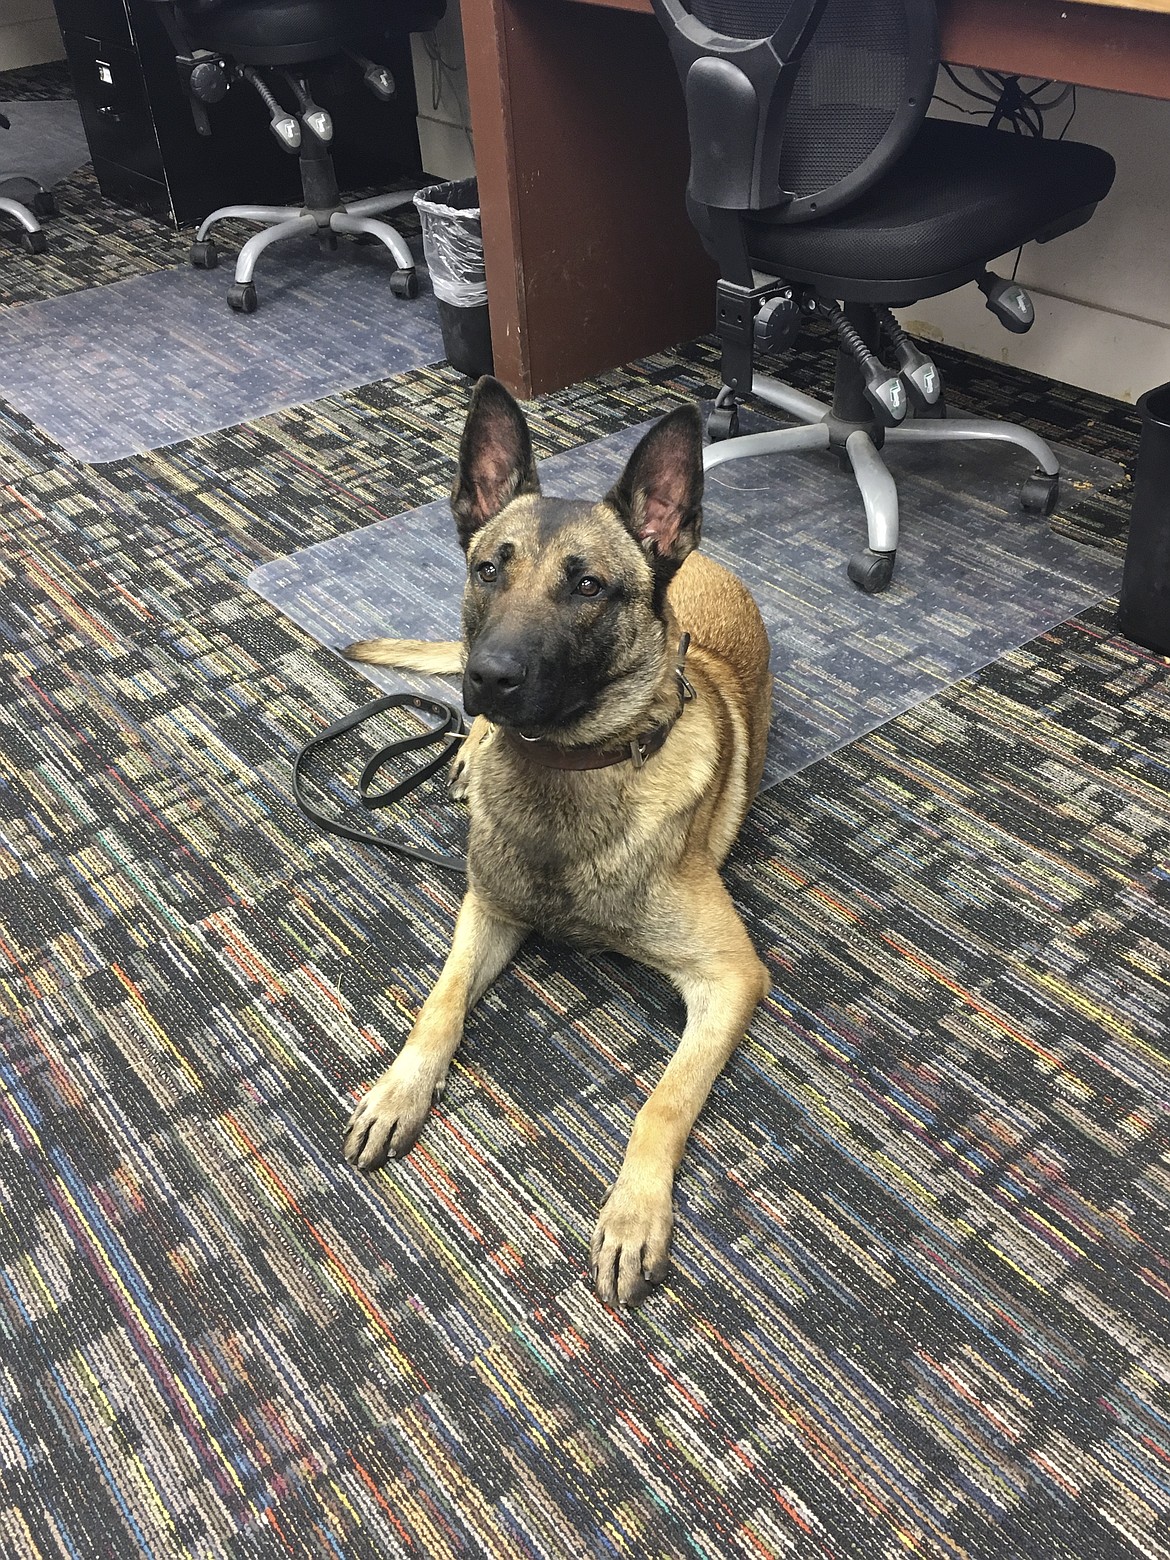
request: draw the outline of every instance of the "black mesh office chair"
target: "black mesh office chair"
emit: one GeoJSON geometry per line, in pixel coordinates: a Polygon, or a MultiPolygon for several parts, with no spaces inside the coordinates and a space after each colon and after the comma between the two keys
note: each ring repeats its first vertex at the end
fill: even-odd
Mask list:
{"type": "Polygon", "coordinates": [[[404,237],[380,217],[412,200],[412,192],[398,192],[344,204],[340,197],[330,149],[334,126],[327,111],[314,102],[302,68],[344,54],[354,63],[368,89],[385,102],[396,94],[391,71],[357,51],[369,38],[392,27],[400,34],[432,27],[442,15],[446,0],[400,0],[392,6],[365,5],[362,0],[159,0],[200,134],[212,133],[207,107],[221,100],[234,81],[245,82],[258,94],[269,117],[271,131],[285,152],[299,157],[303,199],[302,206],[232,205],[213,212],[199,225],[190,255],[194,266],[214,269],[220,258],[210,230],[223,219],[238,218],[267,224],[240,249],[227,301],[233,309],[250,314],[258,305],[253,275],[258,258],[272,243],[315,230],[328,247],[335,247],[337,234],[364,236],[385,245],[395,262],[389,285],[397,296],[414,298],[419,292],[413,257],[404,237]]]}
{"type": "Polygon", "coordinates": [[[1038,468],[1021,491],[1024,508],[1048,514],[1058,496],[1059,464],[1044,440],[1009,423],[946,417],[939,371],[901,329],[889,311],[976,281],[999,320],[1016,333],[1032,325],[1033,307],[1023,289],[988,272],[989,261],[1032,240],[1045,242],[1084,223],[1113,184],[1114,161],[1098,148],[926,117],[940,60],[935,0],[689,0],[653,0],[684,85],[692,158],[687,209],[721,272],[716,299],[724,384],[709,423],[708,468],[730,459],[795,449],[830,448],[851,466],[865,503],[869,546],[850,559],[848,575],[865,591],[883,590],[891,579],[898,540],[898,493],[879,453],[884,442],[989,439],[1018,445],[1035,456],[1038,468]],[[768,377],[753,375],[753,350],[782,350],[812,314],[835,326],[839,347],[832,408],[768,377]],[[752,392],[804,426],[739,438],[736,401],[752,392]],[[894,372],[881,361],[883,339],[898,362],[894,372]]]}
{"type": "MultiPolygon", "coordinates": [[[[47,240],[38,218],[57,214],[56,198],[33,178],[17,174],[0,176],[0,212],[12,217],[19,225],[18,241],[28,254],[41,254],[47,249],[47,240]]],[[[10,129],[10,120],[0,112],[0,129],[10,129]]]]}

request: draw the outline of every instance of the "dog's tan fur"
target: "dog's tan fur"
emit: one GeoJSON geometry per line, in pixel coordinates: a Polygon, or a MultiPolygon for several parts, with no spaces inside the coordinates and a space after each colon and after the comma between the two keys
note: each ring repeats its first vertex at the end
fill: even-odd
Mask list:
{"type": "MultiPolygon", "coordinates": [[[[507,501],[469,537],[469,566],[497,553],[503,536],[514,550],[507,612],[543,612],[565,548],[588,556],[589,566],[629,585],[615,641],[613,680],[581,715],[547,736],[568,746],[614,746],[674,716],[680,705],[674,664],[682,631],[692,636],[685,672],[695,691],[662,747],[639,770],[631,762],[583,772],[552,769],[533,762],[520,743],[479,716],[457,760],[452,781],[470,809],[469,882],[446,963],[397,1059],[360,1102],[347,1131],[346,1157],[363,1170],[411,1147],[443,1086],[469,1010],[534,927],[575,944],[616,949],[667,974],[684,998],[688,1019],[678,1049],[636,1117],[622,1168],[602,1208],[590,1250],[598,1292],[606,1302],[633,1305],[669,1271],[673,1180],[695,1119],[771,981],[718,874],[761,781],[771,702],[768,640],[758,610],[742,583],[715,562],[692,551],[654,604],[646,543],[616,519],[610,501],[586,508],[550,533],[539,496],[523,492],[507,501]]],[[[447,673],[460,671],[468,653],[462,645],[373,639],[347,651],[355,659],[447,673]]],[[[657,501],[635,492],[633,504],[657,501]]]]}
{"type": "Polygon", "coordinates": [[[351,659],[439,676],[454,675],[463,670],[464,646],[458,642],[399,640],[379,638],[354,644],[348,647],[345,653],[351,659]]]}

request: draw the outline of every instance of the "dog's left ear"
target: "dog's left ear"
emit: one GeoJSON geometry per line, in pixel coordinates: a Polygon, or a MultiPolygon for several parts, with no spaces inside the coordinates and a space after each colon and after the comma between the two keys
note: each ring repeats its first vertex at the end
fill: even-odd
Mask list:
{"type": "Polygon", "coordinates": [[[698,543],[701,529],[703,482],[701,417],[696,407],[682,407],[664,417],[647,432],[632,454],[621,477],[607,497],[642,546],[660,578],[668,580],[698,543]]]}

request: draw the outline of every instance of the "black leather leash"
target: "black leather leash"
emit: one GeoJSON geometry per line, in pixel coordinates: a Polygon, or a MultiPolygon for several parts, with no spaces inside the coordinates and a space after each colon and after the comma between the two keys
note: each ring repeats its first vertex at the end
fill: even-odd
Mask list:
{"type": "Polygon", "coordinates": [[[352,827],[322,815],[307,799],[302,788],[302,767],[312,753],[366,721],[392,708],[413,708],[435,716],[441,724],[407,737],[394,740],[376,752],[365,765],[357,787],[362,806],[372,809],[393,805],[435,775],[449,760],[464,735],[461,709],[438,700],[405,693],[385,695],[338,719],[299,748],[293,764],[293,794],[301,810],[322,829],[362,844],[372,845],[441,869],[466,874],[466,861],[463,857],[442,855],[352,827]],[[391,758],[441,742],[441,750],[402,781],[376,793],[370,789],[378,773],[391,758]]]}

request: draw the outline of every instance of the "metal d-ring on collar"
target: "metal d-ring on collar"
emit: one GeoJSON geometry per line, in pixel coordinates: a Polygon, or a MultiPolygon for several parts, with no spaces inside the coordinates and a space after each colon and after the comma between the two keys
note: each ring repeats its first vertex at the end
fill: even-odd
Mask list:
{"type": "Polygon", "coordinates": [[[633,740],[629,745],[631,761],[636,769],[642,768],[648,756],[662,746],[674,725],[681,716],[686,704],[696,698],[695,689],[685,674],[684,666],[690,643],[690,635],[685,631],[681,637],[674,671],[679,695],[679,707],[673,718],[651,732],[633,740]],[[661,730],[661,740],[655,742],[653,747],[648,745],[661,730]]]}

